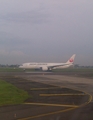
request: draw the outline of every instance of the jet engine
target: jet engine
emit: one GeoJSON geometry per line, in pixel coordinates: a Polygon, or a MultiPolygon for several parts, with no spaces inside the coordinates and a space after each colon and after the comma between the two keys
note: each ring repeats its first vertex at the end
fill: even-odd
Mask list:
{"type": "Polygon", "coordinates": [[[41,70],[46,71],[48,70],[48,67],[41,67],[41,70]]]}

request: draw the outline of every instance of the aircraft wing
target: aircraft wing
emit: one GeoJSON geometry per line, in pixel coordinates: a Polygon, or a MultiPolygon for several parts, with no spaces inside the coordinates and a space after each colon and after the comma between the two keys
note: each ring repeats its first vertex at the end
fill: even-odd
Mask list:
{"type": "MultiPolygon", "coordinates": [[[[66,63],[66,64],[60,64],[60,65],[48,66],[48,68],[54,68],[54,67],[65,66],[65,65],[71,65],[66,63]]],[[[72,63],[71,64],[72,64],[72,63]]]]}

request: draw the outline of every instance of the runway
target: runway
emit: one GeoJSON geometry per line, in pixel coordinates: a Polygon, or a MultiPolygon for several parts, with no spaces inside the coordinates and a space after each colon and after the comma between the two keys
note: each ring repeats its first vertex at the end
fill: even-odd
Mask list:
{"type": "Polygon", "coordinates": [[[0,119],[9,120],[53,120],[92,120],[93,116],[93,105],[92,101],[93,91],[92,93],[93,84],[92,79],[87,79],[83,78],[66,76],[60,75],[50,75],[40,74],[42,75],[34,74],[36,75],[30,74],[24,74],[20,73],[22,74],[13,74],[12,76],[8,74],[8,77],[6,74],[5,78],[3,75],[3,79],[8,82],[26,91],[34,97],[30,98],[23,103],[25,104],[11,106],[1,107],[0,108],[0,119]],[[90,119],[89,117],[90,115],[90,119]]]}
{"type": "MultiPolygon", "coordinates": [[[[43,83],[53,85],[60,86],[60,87],[64,86],[69,88],[76,89],[82,91],[84,91],[92,95],[93,97],[93,79],[86,78],[74,77],[70,76],[58,75],[38,75],[36,76],[32,76],[37,78],[38,76],[38,80],[36,79],[34,79],[34,81],[43,83]],[[40,77],[42,76],[42,78],[40,77]]],[[[30,80],[30,76],[29,74],[26,78],[29,80],[30,80]]]]}

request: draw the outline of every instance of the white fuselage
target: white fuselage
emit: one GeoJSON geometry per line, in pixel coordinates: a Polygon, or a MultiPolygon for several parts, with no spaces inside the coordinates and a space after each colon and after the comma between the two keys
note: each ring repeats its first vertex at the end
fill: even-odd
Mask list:
{"type": "Polygon", "coordinates": [[[73,64],[69,63],[71,64],[63,63],[24,63],[23,65],[18,68],[29,69],[35,69],[48,70],[59,68],[67,68],[71,66],[73,64]]]}
{"type": "Polygon", "coordinates": [[[74,60],[75,56],[75,54],[65,63],[37,63],[33,62],[29,63],[25,63],[20,66],[19,67],[19,68],[28,69],[40,69],[44,71],[55,69],[60,68],[67,68],[73,65],[74,60]]]}

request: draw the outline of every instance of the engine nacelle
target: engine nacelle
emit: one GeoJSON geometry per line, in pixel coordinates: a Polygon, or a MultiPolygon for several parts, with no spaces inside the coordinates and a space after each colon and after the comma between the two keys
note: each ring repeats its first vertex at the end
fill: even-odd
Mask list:
{"type": "Polygon", "coordinates": [[[42,67],[41,70],[46,71],[48,70],[48,67],[42,67]]]}

